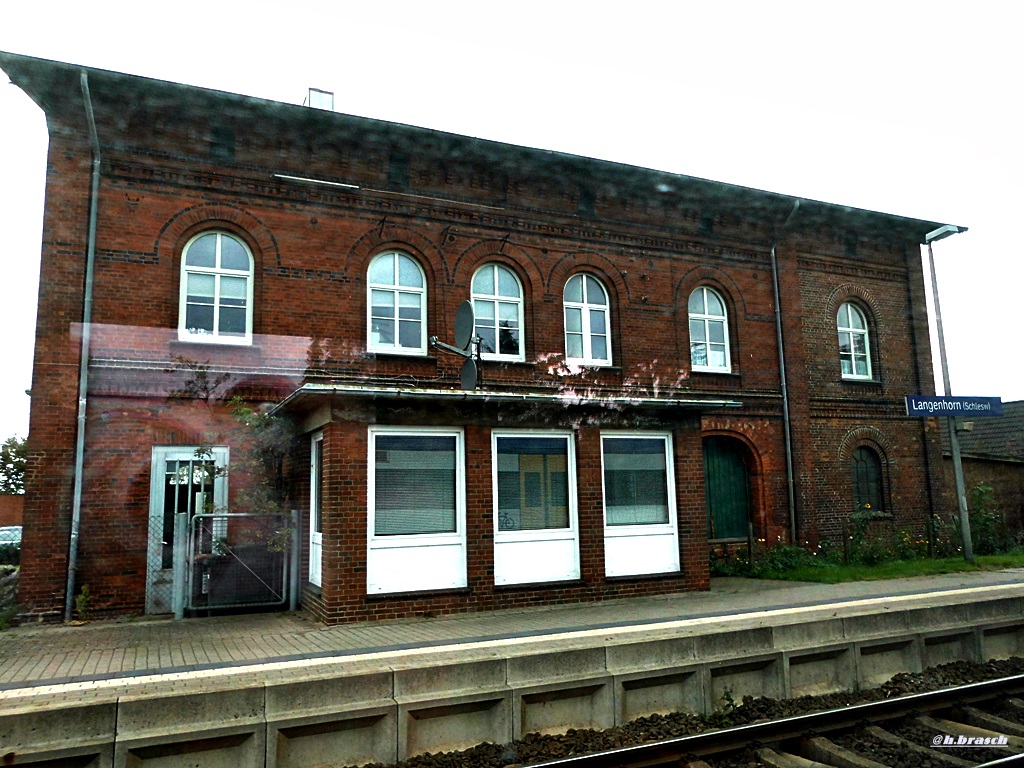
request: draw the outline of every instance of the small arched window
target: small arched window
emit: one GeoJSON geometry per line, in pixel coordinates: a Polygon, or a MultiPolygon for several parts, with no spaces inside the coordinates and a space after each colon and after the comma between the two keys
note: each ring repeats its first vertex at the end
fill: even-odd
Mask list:
{"type": "Polygon", "coordinates": [[[566,361],[592,365],[611,365],[611,355],[608,294],[600,281],[590,275],[578,274],[571,277],[566,284],[564,291],[565,349],[566,361]]]}
{"type": "Polygon", "coordinates": [[[513,271],[504,265],[492,263],[481,266],[472,279],[472,299],[475,316],[475,333],[481,338],[480,349],[481,357],[488,359],[519,361],[525,360],[523,338],[523,291],[519,280],[513,271]]]}
{"type": "Polygon", "coordinates": [[[250,345],[252,337],[253,258],[248,248],[241,240],[226,232],[210,231],[197,235],[186,244],[182,256],[179,319],[179,340],[250,345]]]}
{"type": "Polygon", "coordinates": [[[396,251],[389,251],[380,254],[373,259],[368,270],[368,350],[401,354],[426,354],[427,348],[426,317],[426,281],[422,268],[410,255],[396,251]]]}
{"type": "Polygon", "coordinates": [[[868,323],[864,314],[854,303],[846,302],[840,307],[837,317],[837,325],[840,355],[841,373],[844,379],[872,379],[868,323]]]}
{"type": "Polygon", "coordinates": [[[883,502],[882,464],[878,453],[868,446],[861,446],[854,450],[851,462],[855,508],[859,511],[883,512],[883,502]]]}
{"type": "Polygon", "coordinates": [[[696,371],[727,373],[731,371],[731,366],[727,314],[725,302],[715,290],[702,286],[694,290],[690,295],[688,304],[691,360],[692,369],[696,371]]]}

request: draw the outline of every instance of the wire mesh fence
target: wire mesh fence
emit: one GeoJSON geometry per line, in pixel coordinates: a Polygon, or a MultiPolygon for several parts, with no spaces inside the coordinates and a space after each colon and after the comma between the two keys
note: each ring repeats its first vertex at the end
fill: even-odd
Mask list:
{"type": "Polygon", "coordinates": [[[187,607],[190,611],[282,605],[288,600],[288,557],[292,532],[290,516],[283,514],[213,513],[195,515],[190,522],[188,554],[189,576],[187,607]]]}

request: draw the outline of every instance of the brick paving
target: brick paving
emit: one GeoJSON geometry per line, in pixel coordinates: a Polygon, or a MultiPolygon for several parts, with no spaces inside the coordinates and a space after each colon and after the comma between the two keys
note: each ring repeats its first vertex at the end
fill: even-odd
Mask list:
{"type": "Polygon", "coordinates": [[[712,580],[712,591],[581,604],[375,623],[358,623],[327,627],[313,622],[301,613],[271,613],[172,620],[99,621],[79,626],[32,624],[0,632],[0,691],[61,684],[306,659],[323,659],[366,653],[448,645],[480,641],[750,613],[783,608],[820,605],[992,586],[1017,585],[1024,597],[1024,569],[1003,570],[832,585],[725,578],[712,580]]]}

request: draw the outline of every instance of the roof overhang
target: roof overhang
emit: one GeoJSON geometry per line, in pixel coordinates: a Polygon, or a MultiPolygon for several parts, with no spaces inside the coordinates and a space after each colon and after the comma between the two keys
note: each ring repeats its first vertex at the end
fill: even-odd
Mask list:
{"type": "Polygon", "coordinates": [[[689,409],[734,408],[743,406],[740,401],[729,399],[632,396],[606,396],[568,390],[550,393],[484,390],[471,390],[353,385],[319,384],[304,384],[271,409],[270,413],[275,415],[304,410],[311,406],[321,404],[325,398],[358,398],[437,401],[454,403],[463,402],[547,405],[565,407],[584,406],[618,408],[680,408],[689,409]]]}

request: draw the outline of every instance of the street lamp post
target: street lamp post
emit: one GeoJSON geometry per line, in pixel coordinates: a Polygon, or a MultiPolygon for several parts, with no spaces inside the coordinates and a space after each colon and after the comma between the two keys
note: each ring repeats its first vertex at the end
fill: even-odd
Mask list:
{"type": "MultiPolygon", "coordinates": [[[[973,549],[959,441],[955,417],[951,415],[947,419],[954,473],[955,489],[957,497],[964,558],[967,563],[974,563],[973,549]]],[[[931,274],[933,298],[935,310],[944,394],[950,397],[951,391],[939,296],[932,243],[963,231],[958,226],[946,225],[926,234],[925,241],[928,249],[929,263],[931,274]]]]}

